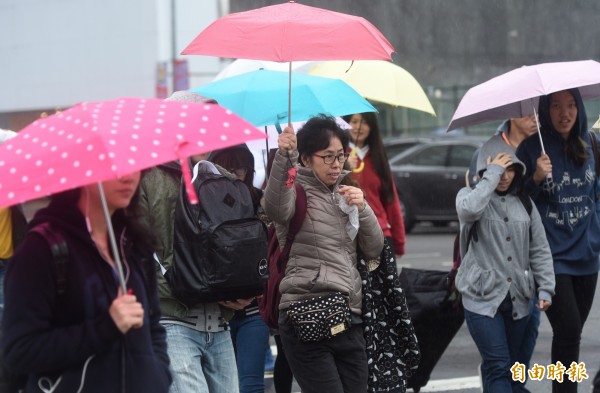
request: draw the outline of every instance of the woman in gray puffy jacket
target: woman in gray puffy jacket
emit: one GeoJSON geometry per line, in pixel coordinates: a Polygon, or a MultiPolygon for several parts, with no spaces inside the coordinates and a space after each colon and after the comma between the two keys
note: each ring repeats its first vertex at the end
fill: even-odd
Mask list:
{"type": "MultiPolygon", "coordinates": [[[[482,378],[485,392],[517,392],[524,388],[519,381],[514,381],[511,374],[519,346],[523,340],[529,317],[531,303],[537,287],[538,309],[545,311],[550,306],[555,284],[552,258],[539,213],[527,196],[520,196],[525,167],[499,135],[495,135],[483,145],[479,154],[477,169],[480,179],[475,188],[465,187],[457,193],[456,204],[461,232],[460,236],[462,260],[456,279],[456,286],[462,297],[467,325],[482,358],[482,378]],[[531,214],[527,210],[526,203],[531,207],[531,214]]],[[[517,372],[513,375],[518,379],[521,375],[517,372]]]]}
{"type": "Polygon", "coordinates": [[[279,290],[282,294],[280,306],[279,332],[291,369],[303,392],[364,393],[367,389],[367,360],[361,322],[361,281],[357,266],[357,246],[369,258],[378,258],[383,248],[383,234],[376,217],[359,188],[340,184],[348,172],[342,169],[348,157],[348,136],[336,123],[333,118],[322,115],[311,119],[299,130],[297,138],[292,127],[287,127],[279,137],[278,147],[265,194],[265,211],[275,223],[280,246],[284,246],[290,220],[295,212],[296,192],[293,182],[299,182],[306,194],[307,211],[303,224],[295,238],[279,290]],[[349,308],[349,326],[340,333],[316,342],[307,342],[300,339],[299,326],[293,327],[287,309],[298,302],[334,293],[342,294],[349,308]]]}

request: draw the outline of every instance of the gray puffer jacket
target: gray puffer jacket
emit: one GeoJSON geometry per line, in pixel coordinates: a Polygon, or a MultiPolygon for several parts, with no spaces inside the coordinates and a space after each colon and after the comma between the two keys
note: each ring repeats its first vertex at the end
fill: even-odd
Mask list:
{"type": "MultiPolygon", "coordinates": [[[[309,168],[300,168],[296,180],[304,188],[307,198],[307,213],[302,226],[292,246],[284,277],[280,285],[281,298],[280,309],[286,309],[292,302],[322,295],[333,292],[341,292],[349,296],[350,308],[353,313],[361,315],[362,294],[361,289],[361,279],[358,271],[356,250],[358,245],[367,257],[374,258],[379,256],[383,248],[383,234],[373,211],[367,204],[364,210],[359,213],[359,229],[357,237],[353,241],[347,233],[345,227],[349,220],[348,215],[342,212],[339,206],[340,196],[337,190],[342,177],[338,181],[331,191],[309,168]]],[[[289,223],[294,213],[296,196],[294,187],[286,187],[289,165],[288,158],[278,152],[275,157],[265,194],[265,209],[267,214],[275,223],[280,246],[283,247],[288,230],[289,223]]],[[[292,164],[296,165],[299,153],[295,152],[290,157],[292,164]]]]}

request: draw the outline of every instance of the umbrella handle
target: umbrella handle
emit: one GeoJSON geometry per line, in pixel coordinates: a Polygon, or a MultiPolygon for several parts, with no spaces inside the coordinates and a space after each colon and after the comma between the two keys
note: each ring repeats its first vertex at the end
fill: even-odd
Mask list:
{"type": "MultiPolygon", "coordinates": [[[[538,131],[538,135],[541,147],[542,154],[546,154],[544,146],[543,141],[541,134],[540,123],[539,125],[538,116],[535,107],[533,108],[536,125],[538,131]]],[[[546,176],[547,179],[552,179],[552,173],[548,173],[546,176]]]]}
{"type": "MultiPolygon", "coordinates": [[[[363,171],[364,169],[364,161],[361,161],[360,165],[356,168],[354,168],[353,167],[352,172],[357,173],[359,173],[363,171]]],[[[352,157],[356,157],[356,147],[352,148],[350,155],[352,157]]]]}

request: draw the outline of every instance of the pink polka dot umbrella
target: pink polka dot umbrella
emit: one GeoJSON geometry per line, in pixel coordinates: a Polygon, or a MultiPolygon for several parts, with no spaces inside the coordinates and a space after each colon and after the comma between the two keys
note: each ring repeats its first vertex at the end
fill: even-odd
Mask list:
{"type": "Polygon", "coordinates": [[[81,103],[61,113],[37,120],[19,132],[17,136],[0,145],[0,206],[7,206],[96,182],[109,180],[166,162],[256,139],[264,139],[265,135],[252,125],[230,111],[216,104],[196,103],[145,98],[121,98],[102,102],[81,103]]]}
{"type": "MultiPolygon", "coordinates": [[[[230,111],[216,104],[196,103],[140,98],[121,98],[108,101],[79,104],[61,113],[37,120],[19,132],[17,136],[0,145],[0,207],[11,205],[98,182],[101,198],[103,194],[101,182],[112,179],[163,163],[178,159],[182,161],[182,172],[189,188],[188,195],[195,196],[186,157],[238,144],[251,140],[265,138],[264,134],[252,125],[230,111]]],[[[105,217],[109,225],[109,237],[120,279],[122,291],[126,290],[122,267],[106,203],[103,199],[105,217]]]]}

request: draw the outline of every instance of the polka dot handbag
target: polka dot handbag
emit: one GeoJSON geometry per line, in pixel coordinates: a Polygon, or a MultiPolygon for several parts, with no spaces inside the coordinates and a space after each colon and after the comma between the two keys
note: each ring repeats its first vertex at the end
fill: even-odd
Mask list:
{"type": "Polygon", "coordinates": [[[289,317],[299,340],[303,342],[317,342],[334,336],[342,333],[350,328],[350,309],[348,303],[348,299],[340,293],[336,292],[330,294],[292,303],[287,310],[288,317],[289,317]]]}

